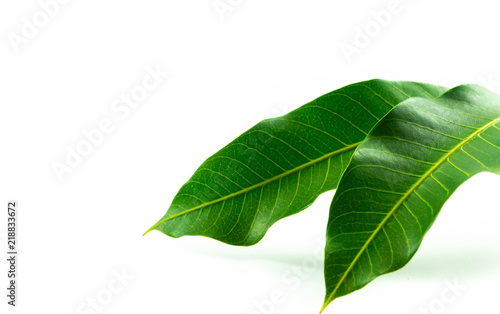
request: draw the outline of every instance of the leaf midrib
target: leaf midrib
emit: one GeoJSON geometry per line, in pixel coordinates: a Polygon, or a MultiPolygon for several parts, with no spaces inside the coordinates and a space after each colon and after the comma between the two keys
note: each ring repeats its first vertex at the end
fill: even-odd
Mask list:
{"type": "Polygon", "coordinates": [[[327,306],[327,305],[333,301],[335,294],[348,275],[352,270],[354,266],[378,233],[385,225],[394,213],[411,194],[439,167],[458,150],[485,130],[494,124],[500,122],[500,118],[497,118],[488,123],[475,131],[470,135],[459,143],[456,147],[446,154],[432,167],[412,186],[391,210],[380,224],[379,224],[370,237],[365,243],[338,283],[333,291],[325,302],[320,312],[321,313],[327,306]]]}
{"type": "Polygon", "coordinates": [[[344,148],[334,151],[316,159],[310,161],[295,168],[291,169],[271,178],[265,180],[259,183],[243,189],[239,191],[232,193],[209,202],[196,206],[192,208],[179,213],[168,217],[161,220],[155,224],[149,229],[144,233],[144,235],[151,231],[156,227],[161,224],[167,221],[189,213],[194,211],[214,204],[248,192],[257,188],[271,183],[272,182],[297,172],[321,162],[327,159],[343,153],[356,148],[361,144],[361,140],[360,142],[345,146],[344,148]]]}

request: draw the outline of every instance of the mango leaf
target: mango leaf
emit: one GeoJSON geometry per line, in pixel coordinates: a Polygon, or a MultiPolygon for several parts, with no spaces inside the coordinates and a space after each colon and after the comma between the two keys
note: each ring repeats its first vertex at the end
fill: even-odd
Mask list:
{"type": "Polygon", "coordinates": [[[340,183],[331,205],[327,233],[327,244],[325,248],[325,272],[326,294],[323,310],[334,299],[361,288],[378,276],[401,268],[412,258],[443,205],[459,185],[475,174],[486,171],[497,173],[500,169],[500,97],[479,86],[463,85],[450,90],[435,100],[412,98],[402,103],[382,119],[356,151],[340,183]]]}
{"type": "Polygon", "coordinates": [[[264,235],[270,226],[280,219],[306,209],[321,193],[335,188],[354,150],[378,121],[399,103],[411,97],[435,98],[447,90],[442,87],[419,83],[372,80],[351,85],[329,93],[283,116],[262,121],[240,136],[205,161],[179,191],[167,212],[156,224],[147,231],[156,230],[173,237],[188,235],[203,235],[234,245],[251,245],[257,243],[264,235]]]}

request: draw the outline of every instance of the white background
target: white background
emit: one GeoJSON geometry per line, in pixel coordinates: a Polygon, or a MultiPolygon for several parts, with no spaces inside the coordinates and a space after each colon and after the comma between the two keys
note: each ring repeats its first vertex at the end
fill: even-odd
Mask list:
{"type": "MultiPolygon", "coordinates": [[[[86,304],[93,298],[111,296],[99,313],[229,313],[233,314],[318,313],[324,297],[322,259],[313,254],[320,249],[333,192],[322,195],[315,204],[303,212],[275,224],[261,242],[250,248],[232,247],[207,238],[189,237],[174,240],[155,231],[142,238],[142,233],[164,214],[174,195],[204,159],[262,119],[280,115],[334,89],[370,78],[423,81],[452,87],[464,83],[483,83],[500,93],[500,58],[498,6],[494,1],[460,1],[400,0],[399,9],[377,32],[372,13],[387,10],[390,0],[360,1],[233,0],[233,10],[219,16],[212,0],[168,1],[94,1],[67,1],[33,37],[16,47],[9,38],[20,35],[24,24],[42,11],[37,1],[1,1],[0,6],[0,137],[1,141],[0,220],[1,261],[0,266],[0,313],[96,313],[86,304]],[[8,199],[18,199],[20,206],[19,307],[6,306],[6,206],[8,199]],[[53,162],[65,163],[67,147],[75,148],[84,138],[82,131],[97,128],[101,119],[112,119],[114,127],[82,162],[59,180],[52,167],[53,162]],[[142,83],[148,68],[158,67],[170,74],[125,120],[110,109],[113,102],[142,83]],[[357,32],[373,26],[369,42],[348,61],[340,49],[341,43],[352,44],[357,32]],[[284,302],[269,307],[270,296],[276,289],[283,293],[284,302]],[[124,270],[130,278],[123,284],[114,281],[114,273],[124,270]],[[292,270],[302,269],[303,275],[289,282],[292,270]],[[121,290],[110,293],[108,284],[121,290]]],[[[419,307],[431,308],[430,313],[498,313],[498,283],[500,279],[499,177],[482,173],[464,184],[450,199],[413,260],[403,270],[380,277],[360,291],[334,301],[324,313],[419,313],[419,307]],[[466,288],[441,310],[443,292],[450,298],[446,282],[455,282],[466,288]]]]}

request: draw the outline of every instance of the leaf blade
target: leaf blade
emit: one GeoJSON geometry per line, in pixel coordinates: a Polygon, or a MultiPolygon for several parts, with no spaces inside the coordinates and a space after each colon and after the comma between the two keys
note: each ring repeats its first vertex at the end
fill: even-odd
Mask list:
{"type": "Polygon", "coordinates": [[[365,141],[358,148],[340,184],[331,206],[327,234],[327,245],[325,249],[325,282],[327,289],[323,309],[336,298],[359,289],[380,275],[396,270],[404,266],[416,252],[426,232],[431,226],[444,203],[458,186],[474,174],[484,171],[498,172],[500,165],[500,130],[496,125],[500,122],[500,97],[478,86],[463,85],[453,89],[433,101],[414,98],[400,104],[375,127],[365,141]],[[489,148],[483,143],[485,134],[489,135],[489,148]],[[356,198],[364,197],[364,201],[352,201],[356,198]],[[347,229],[351,236],[341,234],[347,229]],[[372,226],[359,225],[363,222],[372,226]],[[367,235],[357,235],[364,231],[367,235]],[[346,264],[342,267],[340,261],[346,264]],[[366,270],[369,264],[370,272],[366,270]]]}
{"type": "Polygon", "coordinates": [[[251,245],[257,243],[273,223],[280,219],[298,212],[310,205],[319,194],[335,188],[354,150],[380,118],[400,102],[413,96],[434,98],[446,90],[441,87],[420,83],[374,80],[351,85],[325,95],[284,116],[273,119],[264,120],[206,160],[177,194],[165,216],[147,231],[157,230],[173,237],[188,235],[203,235],[234,245],[251,245]]]}

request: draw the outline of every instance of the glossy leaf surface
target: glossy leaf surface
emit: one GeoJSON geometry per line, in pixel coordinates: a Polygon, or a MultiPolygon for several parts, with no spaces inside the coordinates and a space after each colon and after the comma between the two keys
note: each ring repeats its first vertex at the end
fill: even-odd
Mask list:
{"type": "Polygon", "coordinates": [[[402,103],[382,119],[356,151],[340,183],[331,205],[325,252],[325,271],[326,293],[324,308],[334,299],[361,288],[378,276],[398,269],[404,266],[416,252],[425,234],[431,226],[443,205],[457,187],[473,175],[483,171],[498,172],[500,168],[500,97],[479,86],[465,85],[454,88],[435,100],[412,98],[402,103]]]}
{"type": "Polygon", "coordinates": [[[411,97],[435,98],[445,91],[443,87],[411,82],[394,82],[379,80],[372,80],[351,85],[329,93],[283,116],[262,121],[205,161],[177,194],[166,214],[149,230],[157,230],[174,237],[189,235],[202,235],[235,245],[252,245],[260,240],[271,225],[280,219],[306,209],[321,193],[335,188],[355,149],[377,122],[399,103],[411,97]]]}

